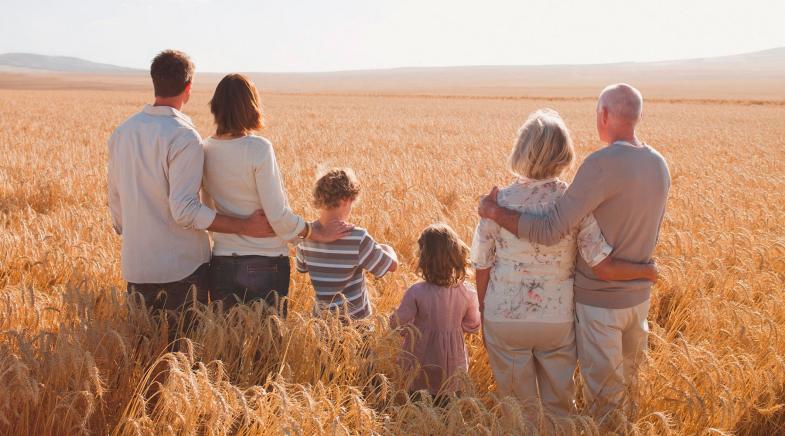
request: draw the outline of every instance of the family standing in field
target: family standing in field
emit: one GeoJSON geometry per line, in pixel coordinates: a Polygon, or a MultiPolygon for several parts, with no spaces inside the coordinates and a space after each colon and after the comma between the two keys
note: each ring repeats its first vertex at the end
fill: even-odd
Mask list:
{"type": "MultiPolygon", "coordinates": [[[[640,92],[627,84],[608,85],[597,101],[597,134],[606,146],[585,158],[570,186],[558,177],[575,162],[575,153],[569,131],[557,112],[546,108],[532,113],[521,127],[509,157],[509,167],[518,179],[505,188],[493,188],[478,204],[479,221],[470,249],[446,223],[429,225],[420,235],[417,269],[423,280],[407,289],[389,324],[404,334],[400,364],[417,374],[408,391],[441,399],[460,391],[454,375],[469,369],[464,334],[481,331],[499,395],[516,397],[523,405],[540,403],[548,414],[566,416],[575,413],[575,370],[579,364],[589,413],[601,418],[622,404],[627,387],[634,383],[647,344],[650,291],[659,274],[652,259],[665,210],[670,178],[664,157],[634,134],[644,106],[640,92]],[[473,266],[477,289],[466,282],[473,266]]],[[[347,322],[367,318],[373,312],[365,281],[365,270],[378,278],[396,270],[399,262],[393,247],[377,242],[367,230],[350,225],[352,206],[360,193],[360,183],[351,168],[337,168],[324,173],[315,183],[312,200],[320,215],[311,222],[290,209],[272,143],[254,133],[262,128],[262,112],[256,87],[244,76],[230,73],[219,82],[210,104],[217,131],[204,141],[181,110],[190,97],[194,66],[186,54],[168,49],[154,58],[150,69],[156,101],[118,126],[109,139],[108,179],[109,207],[114,228],[122,237],[122,268],[128,291],[140,294],[147,307],[172,316],[193,302],[223,301],[224,307],[264,300],[285,318],[290,275],[289,246],[294,246],[296,271],[309,274],[315,292],[313,314],[334,313],[347,322]]]]}

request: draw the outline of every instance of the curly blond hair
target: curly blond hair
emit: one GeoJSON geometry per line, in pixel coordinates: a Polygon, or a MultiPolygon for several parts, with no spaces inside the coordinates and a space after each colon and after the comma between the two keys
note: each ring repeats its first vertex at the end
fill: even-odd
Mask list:
{"type": "Polygon", "coordinates": [[[443,287],[453,287],[463,282],[466,277],[469,266],[469,249],[449,225],[442,223],[437,223],[429,226],[422,232],[418,240],[419,250],[419,256],[417,271],[426,282],[443,287]]]}
{"type": "Polygon", "coordinates": [[[323,209],[332,209],[340,206],[341,200],[354,200],[359,196],[360,190],[360,186],[355,173],[351,168],[335,168],[328,171],[317,180],[313,193],[313,204],[316,208],[323,209]]]}

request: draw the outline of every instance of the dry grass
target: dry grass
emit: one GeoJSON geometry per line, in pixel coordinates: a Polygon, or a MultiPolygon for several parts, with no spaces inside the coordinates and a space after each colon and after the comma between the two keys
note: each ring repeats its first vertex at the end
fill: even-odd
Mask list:
{"type": "MultiPolygon", "coordinates": [[[[467,241],[476,222],[476,197],[493,185],[510,181],[503,164],[517,127],[531,110],[545,105],[557,108],[572,128],[582,156],[595,147],[592,101],[338,96],[265,96],[270,137],[275,145],[294,209],[312,217],[308,194],[319,165],[354,166],[365,188],[356,210],[356,223],[396,248],[405,263],[400,272],[370,284],[377,316],[371,321],[376,333],[365,339],[356,329],[309,317],[311,289],[305,276],[293,275],[291,317],[284,321],[267,317],[260,306],[238,308],[223,316],[216,307],[198,309],[200,323],[180,354],[165,354],[165,336],[139,307],[126,301],[119,265],[119,240],[110,230],[105,193],[106,138],[117,124],[141,107],[147,96],[142,92],[4,91],[0,91],[0,434],[63,434],[86,433],[152,434],[471,433],[600,433],[598,424],[583,416],[562,423],[518,409],[512,401],[495,399],[491,374],[478,337],[470,338],[471,369],[464,381],[466,395],[445,408],[409,404],[400,392],[410,374],[402,374],[395,364],[398,339],[386,326],[385,317],[396,306],[405,288],[416,280],[412,270],[417,233],[432,221],[445,220],[467,241]]],[[[653,334],[640,390],[632,396],[637,418],[614,425],[619,433],[770,433],[782,431],[785,382],[785,339],[780,331],[785,312],[785,107],[663,102],[649,104],[642,135],[670,160],[674,186],[657,254],[665,276],[654,292],[650,317],[653,334]]],[[[186,109],[206,136],[211,132],[206,93],[197,93],[186,109]]]]}

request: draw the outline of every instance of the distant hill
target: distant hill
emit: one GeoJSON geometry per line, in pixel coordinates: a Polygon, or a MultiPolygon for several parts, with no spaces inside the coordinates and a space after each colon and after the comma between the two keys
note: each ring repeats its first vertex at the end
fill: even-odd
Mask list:
{"type": "MultiPolygon", "coordinates": [[[[389,95],[442,95],[485,97],[537,98],[594,98],[606,84],[626,81],[640,88],[647,98],[682,100],[785,101],[785,47],[762,51],[728,56],[656,62],[630,62],[588,65],[470,66],[402,68],[370,70],[300,73],[279,73],[247,72],[262,93],[295,93],[389,95]]],[[[28,54],[0,54],[0,86],[0,88],[45,89],[118,89],[151,90],[151,84],[146,71],[95,63],[77,58],[44,56],[28,54]]],[[[224,73],[203,72],[197,69],[195,92],[211,92],[224,73]]]]}
{"type": "Polygon", "coordinates": [[[473,66],[402,68],[382,70],[344,71],[320,73],[275,74],[271,73],[249,73],[261,89],[282,92],[359,92],[403,94],[445,94],[491,96],[596,96],[605,84],[617,82],[629,82],[654,95],[667,98],[785,99],[785,47],[763,51],[729,56],[656,62],[629,62],[608,64],[521,66],[473,66]]]}
{"type": "Polygon", "coordinates": [[[74,57],[58,56],[50,56],[26,53],[6,53],[0,55],[0,70],[19,72],[47,71],[52,72],[85,73],[98,73],[102,74],[125,73],[132,73],[141,72],[141,70],[123,67],[109,64],[97,63],[74,57]]]}

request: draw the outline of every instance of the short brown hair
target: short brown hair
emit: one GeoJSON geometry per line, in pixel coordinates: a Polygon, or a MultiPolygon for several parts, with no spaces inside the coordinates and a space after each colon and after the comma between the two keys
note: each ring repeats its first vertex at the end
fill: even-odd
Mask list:
{"type": "Polygon", "coordinates": [[[218,84],[210,103],[210,109],[216,125],[216,134],[221,135],[226,134],[245,135],[264,126],[260,99],[255,85],[246,77],[240,74],[228,74],[218,84]]]}
{"type": "Polygon", "coordinates": [[[349,168],[336,168],[328,171],[317,180],[313,193],[313,203],[316,208],[325,209],[329,209],[339,207],[341,200],[354,200],[358,197],[360,190],[359,182],[353,170],[349,168]]]}
{"type": "Polygon", "coordinates": [[[429,226],[423,231],[418,240],[419,250],[419,257],[417,270],[427,282],[438,286],[453,287],[464,281],[467,275],[467,270],[469,266],[469,249],[448,224],[438,223],[429,226]]]}
{"type": "Polygon", "coordinates": [[[192,80],[194,72],[194,65],[188,55],[183,52],[175,50],[166,50],[159,53],[153,60],[150,69],[150,73],[153,83],[155,95],[162,97],[173,97],[181,94],[192,80]]]}
{"type": "Polygon", "coordinates": [[[519,131],[517,140],[513,147],[509,160],[510,168],[514,174],[531,179],[539,180],[559,176],[566,169],[571,166],[575,158],[575,154],[569,131],[558,113],[551,109],[540,109],[531,114],[519,131]]]}

